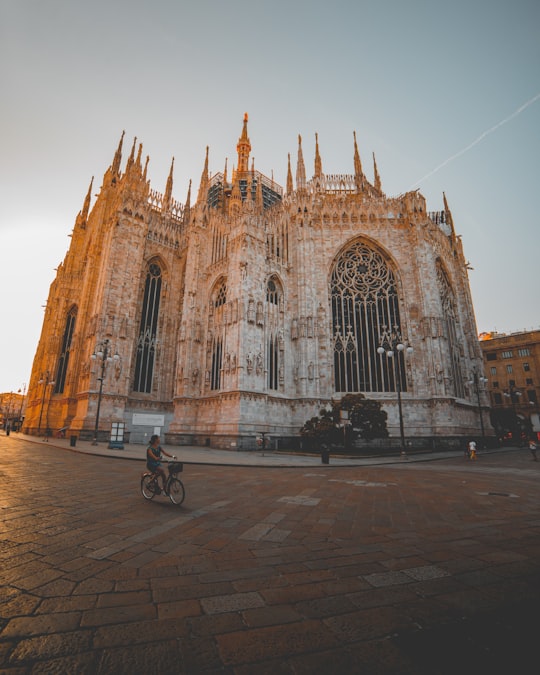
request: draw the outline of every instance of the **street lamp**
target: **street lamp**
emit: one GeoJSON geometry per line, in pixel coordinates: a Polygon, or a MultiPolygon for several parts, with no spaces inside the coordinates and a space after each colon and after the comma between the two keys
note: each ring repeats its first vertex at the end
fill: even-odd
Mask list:
{"type": "MultiPolygon", "coordinates": [[[[47,386],[52,386],[56,383],[50,379],[50,373],[48,370],[42,373],[41,377],[38,382],[38,384],[43,384],[43,388],[39,419],[38,426],[38,435],[42,434],[41,433],[41,425],[44,405],[45,401],[47,386]]],[[[49,430],[47,426],[46,437],[47,442],[48,440],[48,434],[49,430]]]]}
{"type": "Polygon", "coordinates": [[[402,353],[412,354],[413,348],[402,336],[398,326],[394,326],[393,330],[388,330],[383,326],[384,331],[380,339],[380,345],[376,351],[381,357],[384,355],[393,361],[394,376],[397,392],[400,432],[401,444],[400,453],[402,457],[406,456],[405,438],[401,394],[402,389],[401,382],[401,370],[398,362],[402,353]]]}
{"type": "Polygon", "coordinates": [[[518,440],[519,444],[522,440],[514,437],[517,435],[518,427],[518,419],[516,411],[516,404],[519,399],[522,395],[521,391],[516,390],[515,386],[513,384],[509,386],[508,391],[503,392],[503,394],[506,398],[510,398],[512,406],[513,414],[513,418],[514,430],[512,433],[513,440],[518,440]]]}
{"type": "Polygon", "coordinates": [[[22,428],[22,412],[26,390],[26,383],[24,383],[22,389],[23,390],[19,389],[18,393],[22,393],[19,411],[18,420],[18,427],[17,431],[20,432],[22,428]]]}
{"type": "Polygon", "coordinates": [[[489,380],[483,376],[479,376],[475,368],[473,371],[472,379],[468,381],[468,385],[474,387],[476,394],[479,413],[481,430],[482,440],[482,448],[485,448],[485,432],[483,420],[481,404],[480,397],[480,387],[484,387],[489,380]]]}
{"type": "Polygon", "coordinates": [[[100,411],[103,386],[107,364],[113,361],[117,361],[121,358],[116,352],[114,356],[110,356],[110,341],[106,339],[96,345],[96,350],[91,356],[92,361],[100,361],[100,376],[97,378],[100,384],[99,387],[97,408],[93,440],[91,445],[97,445],[98,439],[98,432],[100,411]]]}

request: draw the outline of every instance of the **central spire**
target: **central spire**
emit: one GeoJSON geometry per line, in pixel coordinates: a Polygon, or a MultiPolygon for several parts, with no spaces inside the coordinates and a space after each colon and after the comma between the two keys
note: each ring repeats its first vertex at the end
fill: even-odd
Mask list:
{"type": "Polygon", "coordinates": [[[249,157],[251,149],[251,146],[247,131],[248,113],[246,112],[244,116],[242,133],[237,144],[238,160],[237,171],[240,173],[249,171],[249,157]]]}

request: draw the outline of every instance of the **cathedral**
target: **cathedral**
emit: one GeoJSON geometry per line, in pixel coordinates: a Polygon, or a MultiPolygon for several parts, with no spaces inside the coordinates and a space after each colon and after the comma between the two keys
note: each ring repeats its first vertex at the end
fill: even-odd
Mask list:
{"type": "Polygon", "coordinates": [[[388,415],[389,445],[406,436],[409,445],[427,446],[435,441],[455,445],[470,435],[478,435],[487,402],[475,387],[482,363],[464,253],[444,194],[442,210],[430,212],[418,189],[391,198],[384,193],[374,155],[372,181],[365,174],[354,133],[351,154],[352,173],[325,174],[316,134],[313,176],[308,179],[299,135],[295,167],[289,154],[286,184],[284,188],[254,167],[246,113],[237,145],[236,167],[210,175],[208,147],[196,198],[189,185],[185,204],[173,199],[173,162],[163,194],[151,188],[141,146],[135,140],[125,164],[122,160],[124,133],[92,205],[92,183],[73,227],[70,246],[50,288],[42,330],[33,365],[24,430],[33,435],[63,431],[78,438],[106,442],[119,433],[124,442],[143,443],[155,432],[169,445],[192,444],[227,449],[254,449],[257,437],[265,434],[273,448],[298,448],[300,429],[307,420],[346,394],[359,392],[381,403],[388,415]]]}

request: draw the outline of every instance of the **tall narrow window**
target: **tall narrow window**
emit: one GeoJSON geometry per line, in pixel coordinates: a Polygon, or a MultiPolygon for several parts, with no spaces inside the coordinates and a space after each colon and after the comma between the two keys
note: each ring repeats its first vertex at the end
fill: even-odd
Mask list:
{"type": "Polygon", "coordinates": [[[156,263],[152,263],[149,267],[145,282],[145,287],[139,333],[137,340],[134,385],[135,392],[151,393],[155,361],[160,300],[162,281],[161,267],[156,263]]]}
{"type": "Polygon", "coordinates": [[[268,341],[268,347],[267,351],[268,357],[268,389],[278,390],[278,375],[279,353],[279,348],[277,336],[271,335],[268,341]]]}
{"type": "Polygon", "coordinates": [[[461,398],[465,398],[465,389],[461,366],[461,359],[459,346],[460,340],[457,328],[457,318],[455,298],[450,283],[446,274],[441,265],[439,264],[437,270],[437,276],[443,316],[445,337],[447,341],[451,372],[451,378],[454,395],[461,398]]]}
{"type": "Polygon", "coordinates": [[[72,308],[67,317],[62,340],[61,351],[59,356],[55,381],[54,393],[63,393],[64,390],[70,354],[72,339],[75,326],[76,316],[76,309],[72,308]]]}
{"type": "Polygon", "coordinates": [[[212,318],[215,335],[212,340],[211,346],[210,377],[210,389],[219,391],[222,387],[222,377],[223,359],[224,343],[226,343],[226,316],[227,288],[226,279],[223,278],[219,280],[214,289],[211,303],[213,307],[212,318]]]}
{"type": "Polygon", "coordinates": [[[219,390],[221,386],[222,352],[222,342],[220,338],[214,340],[212,352],[211,375],[211,379],[210,381],[212,390],[219,390]]]}
{"type": "MultiPolygon", "coordinates": [[[[336,392],[380,392],[397,390],[394,366],[388,359],[382,360],[377,353],[384,328],[401,331],[399,304],[394,273],[381,253],[362,241],[357,241],[340,255],[336,262],[331,279],[331,290],[334,354],[334,384],[336,392]]],[[[403,355],[400,351],[398,366],[401,392],[407,390],[403,355]]]]}
{"type": "Polygon", "coordinates": [[[265,327],[267,332],[266,343],[266,360],[267,374],[266,378],[268,390],[278,390],[280,384],[280,370],[282,374],[281,379],[283,379],[284,344],[280,336],[283,330],[280,308],[282,305],[282,288],[279,279],[274,275],[268,279],[266,290],[266,310],[265,327]]]}

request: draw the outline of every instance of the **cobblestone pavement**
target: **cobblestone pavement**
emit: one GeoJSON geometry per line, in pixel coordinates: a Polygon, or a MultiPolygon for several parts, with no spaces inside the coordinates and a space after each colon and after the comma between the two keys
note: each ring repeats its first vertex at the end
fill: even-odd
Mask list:
{"type": "Polygon", "coordinates": [[[159,496],[149,503],[142,498],[138,484],[144,466],[140,461],[73,452],[11,436],[0,436],[1,507],[0,562],[0,674],[142,674],[208,673],[298,675],[365,673],[369,675],[454,675],[511,672],[515,675],[538,672],[538,603],[540,599],[540,467],[524,449],[481,455],[475,463],[458,455],[430,462],[405,462],[386,465],[275,467],[185,464],[186,501],[180,507],[159,496]]]}

